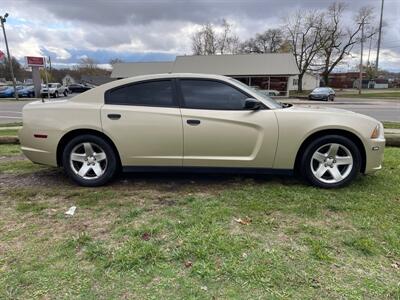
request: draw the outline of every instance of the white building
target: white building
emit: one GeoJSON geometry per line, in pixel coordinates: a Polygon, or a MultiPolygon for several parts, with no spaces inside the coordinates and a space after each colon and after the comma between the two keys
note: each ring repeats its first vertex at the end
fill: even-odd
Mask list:
{"type": "MultiPolygon", "coordinates": [[[[312,90],[320,86],[320,78],[319,74],[317,74],[305,73],[303,77],[302,86],[302,90],[312,90]]],[[[298,90],[298,75],[294,75],[289,78],[289,91],[293,91],[298,90]]]]}
{"type": "Polygon", "coordinates": [[[300,74],[293,55],[289,53],[269,53],[267,54],[243,54],[233,55],[177,56],[175,61],[165,62],[148,62],[120,63],[114,64],[111,78],[119,79],[129,77],[141,75],[164,73],[198,73],[223,75],[232,77],[248,85],[257,87],[263,90],[275,90],[279,91],[281,96],[288,96],[290,88],[290,77],[300,74]]]}

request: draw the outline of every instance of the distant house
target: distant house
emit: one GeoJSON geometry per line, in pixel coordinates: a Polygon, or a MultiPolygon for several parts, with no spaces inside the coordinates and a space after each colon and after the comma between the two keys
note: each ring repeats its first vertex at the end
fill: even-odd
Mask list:
{"type": "MultiPolygon", "coordinates": [[[[315,74],[307,73],[303,75],[302,86],[302,90],[312,90],[320,86],[320,78],[319,74],[315,74]]],[[[294,75],[289,78],[289,90],[291,91],[298,90],[298,75],[294,75]]]]}
{"type": "MultiPolygon", "coordinates": [[[[359,76],[360,76],[359,72],[347,72],[345,73],[333,73],[329,75],[329,86],[335,88],[343,89],[350,88],[359,88],[359,76]]],[[[363,77],[362,82],[362,89],[380,89],[389,87],[389,81],[383,78],[379,78],[374,80],[372,79],[368,79],[366,73],[363,73],[362,76],[363,77]]]]}
{"type": "Polygon", "coordinates": [[[108,76],[87,75],[82,75],[81,78],[81,83],[86,84],[97,86],[110,82],[115,80],[117,79],[111,78],[108,76]]]}
{"type": "Polygon", "coordinates": [[[290,78],[299,74],[294,56],[290,53],[268,53],[264,54],[207,55],[203,56],[196,55],[177,56],[175,61],[153,62],[118,63],[113,65],[113,69],[111,77],[118,79],[141,75],[164,73],[195,73],[225,75],[234,78],[243,83],[257,88],[263,90],[278,90],[281,96],[287,96],[289,92],[290,78]]]}
{"type": "Polygon", "coordinates": [[[76,81],[73,77],[68,74],[66,75],[62,78],[62,83],[64,86],[68,86],[68,85],[76,83],[76,81]]]}
{"type": "MultiPolygon", "coordinates": [[[[380,78],[378,78],[374,80],[372,79],[363,79],[362,82],[362,88],[365,89],[385,89],[389,88],[389,81],[386,79],[380,78]]],[[[354,81],[354,88],[358,88],[359,86],[359,79],[358,79],[354,81]]]]}
{"type": "MultiPolygon", "coordinates": [[[[354,88],[354,84],[359,78],[359,73],[357,72],[345,72],[343,73],[331,73],[329,76],[329,83],[328,85],[333,88],[343,89],[350,88],[354,88]]],[[[363,77],[366,77],[366,74],[364,72],[363,77]]]]}
{"type": "Polygon", "coordinates": [[[375,83],[374,88],[377,89],[384,89],[389,88],[389,81],[388,79],[378,78],[379,79],[375,79],[375,83]]]}

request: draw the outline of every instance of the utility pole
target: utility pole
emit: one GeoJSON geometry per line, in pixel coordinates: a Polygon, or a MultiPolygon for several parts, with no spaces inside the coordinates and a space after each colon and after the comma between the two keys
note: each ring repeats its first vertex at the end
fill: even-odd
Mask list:
{"type": "Polygon", "coordinates": [[[7,12],[4,16],[0,16],[0,21],[3,31],[7,53],[10,70],[11,75],[13,83],[14,91],[14,93],[16,100],[19,100],[18,96],[18,92],[16,88],[16,81],[14,75],[12,63],[12,61],[9,49],[8,44],[4,23],[6,22],[6,18],[9,16],[7,12]]]}
{"type": "Polygon", "coordinates": [[[368,55],[368,59],[367,66],[369,66],[370,68],[371,64],[370,59],[371,49],[373,37],[370,37],[369,48],[368,55]]]}
{"type": "Polygon", "coordinates": [[[363,51],[364,33],[364,27],[365,23],[364,20],[360,23],[361,25],[361,51],[360,60],[359,77],[359,94],[361,95],[362,86],[362,82],[363,64],[363,51]]]}
{"type": "Polygon", "coordinates": [[[378,71],[379,56],[380,50],[381,40],[382,30],[383,16],[384,0],[382,0],[381,5],[381,9],[380,20],[378,36],[377,53],[375,66],[376,70],[377,73],[378,71]]]}

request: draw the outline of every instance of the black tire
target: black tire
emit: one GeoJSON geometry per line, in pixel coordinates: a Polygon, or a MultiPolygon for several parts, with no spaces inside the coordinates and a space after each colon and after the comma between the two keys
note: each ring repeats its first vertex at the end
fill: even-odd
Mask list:
{"type": "Polygon", "coordinates": [[[300,164],[300,173],[311,185],[323,188],[336,188],[343,187],[347,185],[353,180],[355,179],[360,172],[362,160],[361,156],[360,151],[355,143],[350,139],[346,137],[339,135],[328,135],[317,138],[307,145],[301,157],[300,164]],[[333,143],[337,144],[342,145],[347,148],[350,152],[352,156],[353,160],[352,168],[348,175],[342,180],[338,182],[334,183],[327,183],[320,180],[314,175],[311,167],[312,159],[313,154],[321,147],[329,143],[333,143]]]}
{"type": "Polygon", "coordinates": [[[82,186],[91,187],[95,187],[104,185],[110,182],[114,177],[118,169],[118,165],[117,156],[112,147],[108,142],[101,138],[97,136],[89,134],[85,134],[76,137],[70,140],[65,147],[63,151],[62,158],[62,162],[64,169],[66,173],[73,181],[82,186]],[[76,174],[72,168],[70,161],[70,156],[72,151],[75,147],[82,143],[93,143],[101,147],[106,155],[107,159],[107,164],[103,174],[99,178],[93,179],[86,179],[76,174]]]}
{"type": "Polygon", "coordinates": [[[65,98],[68,94],[67,90],[66,89],[63,94],[65,98]]]}

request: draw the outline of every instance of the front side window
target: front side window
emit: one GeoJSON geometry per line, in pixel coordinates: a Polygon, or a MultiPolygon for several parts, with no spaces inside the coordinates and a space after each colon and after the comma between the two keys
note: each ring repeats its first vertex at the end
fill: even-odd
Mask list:
{"type": "Polygon", "coordinates": [[[112,89],[106,92],[105,97],[105,104],[124,105],[149,106],[164,107],[176,107],[176,106],[173,100],[172,83],[170,80],[161,80],[159,81],[155,81],[141,82],[128,85],[112,89]]]}
{"type": "Polygon", "coordinates": [[[229,110],[240,110],[244,108],[245,101],[249,96],[235,88],[222,82],[210,80],[182,79],[180,81],[180,85],[184,102],[184,107],[188,108],[199,109],[229,110]]]}

